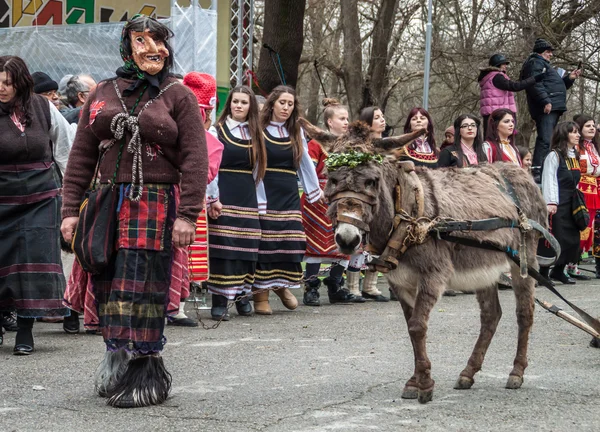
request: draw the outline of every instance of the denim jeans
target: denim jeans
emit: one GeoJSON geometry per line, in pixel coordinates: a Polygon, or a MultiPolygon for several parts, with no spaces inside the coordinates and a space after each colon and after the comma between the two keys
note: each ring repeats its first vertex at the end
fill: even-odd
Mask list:
{"type": "Polygon", "coordinates": [[[551,139],[554,128],[558,122],[563,112],[557,112],[553,111],[548,114],[543,114],[533,119],[536,124],[537,134],[533,156],[533,161],[532,165],[535,167],[542,167],[546,157],[550,151],[551,139]]]}

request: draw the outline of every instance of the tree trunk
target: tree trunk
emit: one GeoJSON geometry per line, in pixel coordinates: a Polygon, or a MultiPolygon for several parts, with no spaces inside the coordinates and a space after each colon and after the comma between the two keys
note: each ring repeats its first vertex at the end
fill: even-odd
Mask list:
{"type": "MultiPolygon", "coordinates": [[[[378,13],[377,20],[374,25],[373,40],[368,75],[367,73],[368,80],[364,94],[363,107],[373,105],[381,105],[384,100],[384,93],[388,86],[388,46],[390,42],[394,26],[398,0],[382,0],[378,13]]],[[[385,107],[380,108],[385,109],[385,107]]]]}
{"type": "Polygon", "coordinates": [[[306,0],[265,0],[264,7],[265,11],[263,37],[257,74],[260,85],[264,91],[269,92],[278,85],[284,82],[295,88],[298,77],[298,70],[304,42],[303,31],[303,23],[306,0]],[[283,78],[278,73],[280,60],[283,71],[283,78]],[[276,52],[271,52],[263,45],[266,44],[276,52]],[[279,60],[276,53],[279,53],[279,60]]]}
{"type": "Polygon", "coordinates": [[[343,73],[350,113],[349,114],[351,118],[356,118],[362,106],[362,94],[364,86],[364,82],[362,72],[362,47],[358,16],[358,0],[340,0],[341,12],[341,18],[344,40],[343,68],[343,73]]]}
{"type": "MultiPolygon", "coordinates": [[[[321,45],[323,40],[323,32],[324,20],[323,15],[318,8],[317,1],[313,0],[309,0],[308,17],[309,27],[312,40],[312,46],[313,58],[315,53],[321,45]]],[[[312,124],[317,124],[319,115],[321,111],[320,94],[320,88],[321,84],[316,70],[314,64],[310,66],[310,72],[311,76],[310,81],[307,112],[307,118],[312,124]]]]}

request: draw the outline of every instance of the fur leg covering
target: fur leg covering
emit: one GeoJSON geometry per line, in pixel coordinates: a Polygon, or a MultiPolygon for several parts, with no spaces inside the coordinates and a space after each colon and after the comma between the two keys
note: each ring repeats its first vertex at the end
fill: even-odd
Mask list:
{"type": "Polygon", "coordinates": [[[134,408],[162,404],[167,398],[171,387],[172,379],[171,375],[165,368],[162,357],[157,354],[137,356],[130,360],[126,370],[118,384],[112,390],[107,403],[108,405],[119,408],[134,408]]]}
{"type": "Polygon", "coordinates": [[[106,351],[104,358],[99,365],[96,371],[95,382],[95,389],[99,396],[103,397],[107,397],[120,380],[127,368],[131,356],[126,350],[120,350],[115,352],[110,351],[106,351]]]}

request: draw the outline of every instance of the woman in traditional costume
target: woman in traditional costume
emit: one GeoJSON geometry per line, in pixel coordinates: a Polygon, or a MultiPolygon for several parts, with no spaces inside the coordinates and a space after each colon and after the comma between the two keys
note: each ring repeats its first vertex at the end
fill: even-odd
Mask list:
{"type": "Polygon", "coordinates": [[[97,163],[102,187],[109,187],[118,197],[118,208],[108,216],[118,221],[115,249],[107,266],[92,277],[98,309],[99,324],[107,349],[105,357],[98,370],[96,383],[98,394],[108,398],[108,404],[115,407],[128,408],[160,404],[166,400],[171,386],[171,376],[165,367],[160,354],[165,344],[164,329],[175,247],[185,247],[193,242],[197,217],[203,206],[207,177],[207,154],[204,129],[196,98],[191,91],[168,75],[173,62],[172,50],[168,42],[172,34],[168,27],[149,17],[136,15],[123,26],[120,51],[125,65],[117,70],[117,77],[100,83],[91,93],[83,108],[65,177],[62,232],[67,241],[71,240],[79,219],[79,206],[92,180],[97,163]]]}
{"type": "MultiPolygon", "coordinates": [[[[600,133],[598,133],[594,119],[590,115],[582,114],[576,117],[575,121],[580,129],[581,135],[579,145],[581,178],[579,182],[578,188],[584,195],[585,202],[590,215],[590,221],[587,228],[580,235],[580,244],[582,253],[590,251],[595,258],[596,274],[596,278],[600,278],[600,234],[597,229],[600,228],[600,197],[598,194],[598,178],[600,175],[600,133]]],[[[569,264],[567,270],[568,275],[574,279],[585,280],[590,280],[590,277],[581,273],[576,264],[569,264]]]]}
{"type": "Polygon", "coordinates": [[[216,125],[217,135],[224,148],[217,179],[210,184],[207,190],[209,235],[209,268],[208,289],[212,296],[211,317],[216,320],[228,320],[228,301],[234,300],[238,314],[242,316],[250,316],[253,311],[248,296],[254,283],[261,235],[261,225],[259,219],[259,209],[264,212],[266,208],[264,188],[262,180],[265,175],[267,159],[262,130],[260,126],[258,106],[254,93],[249,87],[241,86],[233,89],[228,96],[224,109],[216,125]]]}
{"type": "Polygon", "coordinates": [[[419,107],[415,107],[409,112],[404,127],[404,134],[422,129],[426,129],[426,133],[399,149],[398,156],[401,160],[410,160],[417,166],[423,166],[429,168],[437,168],[439,152],[436,145],[434,125],[429,112],[423,108],[419,107]]]}
{"type": "MultiPolygon", "coordinates": [[[[542,192],[548,208],[551,232],[559,242],[561,249],[561,253],[549,275],[553,279],[557,280],[565,284],[576,284],[575,280],[567,276],[564,271],[567,264],[578,261],[580,253],[580,233],[573,216],[572,205],[573,195],[581,177],[578,147],[580,136],[579,127],[575,122],[567,121],[558,124],[553,134],[551,144],[551,151],[545,159],[542,175],[542,192]]],[[[541,271],[547,278],[549,269],[545,267],[541,271]]]]}
{"type": "Polygon", "coordinates": [[[279,85],[271,92],[261,112],[261,127],[263,131],[267,157],[266,173],[263,181],[266,194],[266,213],[260,215],[261,235],[253,294],[255,313],[266,315],[272,314],[268,299],[270,289],[278,295],[287,309],[294,310],[298,304],[297,300],[290,290],[301,287],[303,273],[301,264],[306,250],[306,240],[303,227],[297,176],[302,184],[306,199],[310,204],[321,200],[323,196],[313,162],[309,156],[306,139],[298,121],[299,111],[295,90],[289,86],[279,85]]]}
{"type": "MultiPolygon", "coordinates": [[[[29,355],[35,350],[32,329],[35,318],[52,318],[68,316],[70,311],[62,305],[65,284],[60,249],[59,213],[61,205],[60,189],[61,185],[59,170],[64,171],[74,135],[73,130],[53,104],[43,97],[33,93],[33,80],[25,63],[21,58],[13,56],[1,56],[0,63],[0,240],[0,314],[16,313],[17,331],[13,353],[17,355],[29,355]]],[[[0,346],[3,331],[0,326],[0,346]]]]}

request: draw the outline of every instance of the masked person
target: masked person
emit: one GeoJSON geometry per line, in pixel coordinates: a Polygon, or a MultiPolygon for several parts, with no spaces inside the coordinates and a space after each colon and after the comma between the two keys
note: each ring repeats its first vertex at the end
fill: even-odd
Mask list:
{"type": "Polygon", "coordinates": [[[99,324],[108,350],[98,370],[96,380],[98,395],[108,397],[108,405],[124,408],[147,406],[164,402],[170,390],[171,378],[160,355],[166,340],[163,334],[175,247],[185,247],[193,242],[197,217],[202,209],[207,180],[207,155],[205,135],[196,98],[191,91],[168,74],[174,60],[169,42],[172,32],[167,27],[150,17],[136,15],[125,24],[122,32],[120,50],[124,65],[117,70],[117,77],[101,82],[91,93],[83,108],[75,141],[65,176],[62,234],[69,242],[78,223],[80,202],[92,180],[97,162],[102,187],[111,187],[118,195],[118,208],[108,216],[118,221],[115,249],[108,265],[92,278],[98,308],[99,324]]]}

